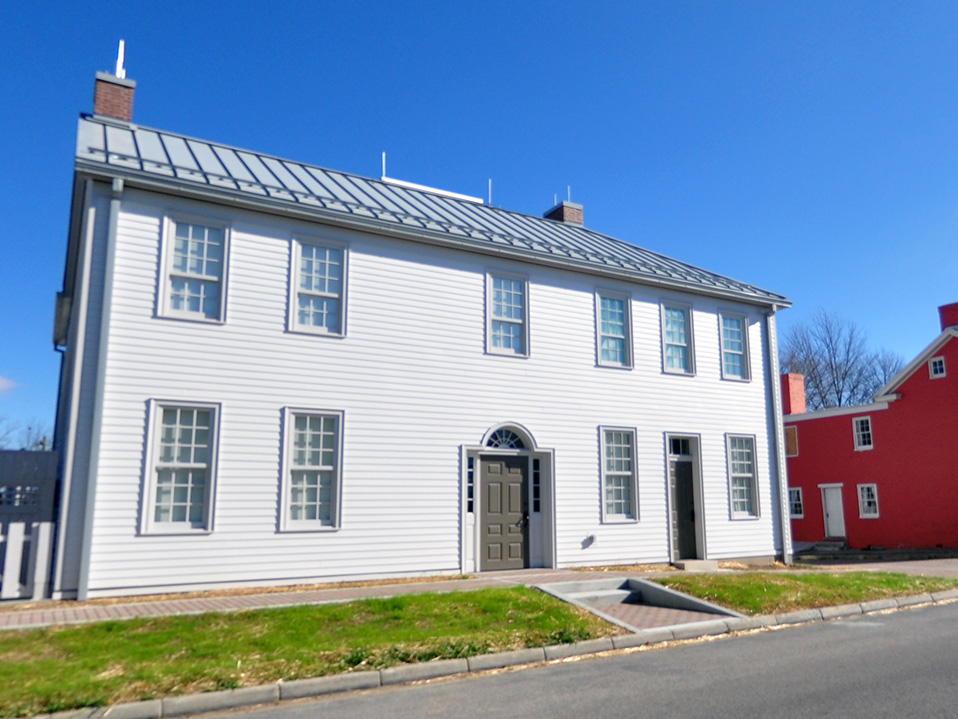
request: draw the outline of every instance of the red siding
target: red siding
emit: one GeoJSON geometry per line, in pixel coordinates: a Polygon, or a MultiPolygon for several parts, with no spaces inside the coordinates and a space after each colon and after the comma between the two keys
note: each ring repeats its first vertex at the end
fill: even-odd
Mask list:
{"type": "Polygon", "coordinates": [[[958,371],[958,340],[951,338],[935,356],[945,357],[946,377],[930,380],[927,363],[920,365],[898,389],[900,397],[881,410],[869,405],[851,414],[794,421],[786,417],[785,426],[794,425],[798,430],[799,456],[788,458],[789,486],[803,489],[804,519],[792,519],[794,541],[813,542],[824,539],[825,529],[820,484],[843,483],[842,492],[846,536],[850,547],[921,548],[958,547],[958,371]],[[857,485],[877,484],[879,515],[878,519],[860,519],[857,485]],[[853,418],[868,415],[871,419],[874,449],[861,452],[854,449],[853,418]]]}

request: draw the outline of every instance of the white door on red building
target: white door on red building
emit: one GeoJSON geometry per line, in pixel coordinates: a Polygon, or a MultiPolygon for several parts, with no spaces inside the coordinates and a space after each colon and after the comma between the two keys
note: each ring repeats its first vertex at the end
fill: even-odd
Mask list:
{"type": "Polygon", "coordinates": [[[826,538],[842,538],[846,537],[845,530],[841,485],[822,485],[823,510],[825,521],[826,538]]]}

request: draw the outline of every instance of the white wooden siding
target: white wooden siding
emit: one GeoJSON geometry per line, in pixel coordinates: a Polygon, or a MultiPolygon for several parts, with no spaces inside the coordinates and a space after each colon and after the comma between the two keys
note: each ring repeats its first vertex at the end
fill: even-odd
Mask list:
{"type": "Polygon", "coordinates": [[[243,583],[264,584],[460,571],[461,445],[477,446],[489,426],[516,421],[530,430],[541,448],[555,448],[556,550],[559,566],[668,561],[666,432],[700,435],[708,554],[714,558],[774,554],[774,467],[770,459],[764,317],[754,308],[551,269],[239,211],[232,212],[128,190],[119,219],[112,318],[89,582],[91,596],[243,583]],[[136,532],[143,503],[145,412],[148,400],[221,403],[218,469],[212,533],[202,536],[141,536],[136,532]],[[281,410],[287,406],[343,410],[342,529],[325,533],[278,532],[281,410]],[[225,325],[156,317],[157,282],[164,293],[166,279],[158,274],[162,219],[169,211],[228,218],[232,228],[225,325]],[[342,339],[286,332],[290,241],[295,233],[346,242],[349,251],[348,334],[342,339]],[[518,272],[529,277],[530,358],[485,355],[485,278],[488,270],[518,272]],[[636,427],[639,522],[627,524],[601,524],[599,425],[636,427]],[[597,286],[632,294],[634,370],[596,367],[594,291],[597,286]],[[760,518],[730,521],[725,435],[755,434],[760,518]],[[692,304],[697,376],[664,375],[662,369],[659,310],[662,298],[692,304]],[[716,314],[720,306],[748,315],[751,383],[722,381],[716,314]],[[583,538],[595,534],[596,542],[583,549],[583,538]]]}

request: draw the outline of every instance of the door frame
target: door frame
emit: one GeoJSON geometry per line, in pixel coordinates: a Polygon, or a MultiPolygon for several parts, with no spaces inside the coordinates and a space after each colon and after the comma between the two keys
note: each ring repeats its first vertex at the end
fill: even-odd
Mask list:
{"type": "Polygon", "coordinates": [[[818,485],[821,491],[824,531],[824,539],[847,539],[847,528],[844,515],[844,506],[843,483],[827,483],[818,485]],[[840,507],[841,511],[840,515],[843,534],[835,536],[829,534],[828,527],[828,515],[826,499],[826,489],[839,489],[838,495],[841,506],[840,507]]]}
{"type": "Polygon", "coordinates": [[[500,456],[526,456],[528,463],[528,503],[530,516],[528,542],[530,567],[556,568],[557,564],[554,477],[554,449],[537,447],[530,432],[520,425],[509,423],[495,426],[484,434],[482,445],[460,445],[460,452],[460,570],[463,574],[480,572],[479,556],[481,544],[481,501],[479,464],[483,457],[500,456]],[[486,446],[486,442],[493,431],[500,428],[506,428],[516,432],[526,444],[525,449],[512,449],[486,446]],[[533,460],[539,460],[540,512],[533,522],[534,491],[533,460]],[[473,479],[473,512],[468,512],[470,471],[473,479]],[[473,464],[472,470],[468,467],[471,459],[473,464]]]}
{"type": "Polygon", "coordinates": [[[667,508],[667,537],[668,555],[670,563],[682,560],[678,556],[677,537],[674,533],[672,519],[675,502],[675,488],[673,484],[673,464],[677,461],[689,461],[692,466],[693,502],[695,514],[695,531],[696,559],[708,559],[706,516],[704,509],[703,475],[701,463],[702,451],[701,435],[693,432],[664,432],[665,473],[667,508]],[[687,455],[672,455],[670,445],[672,439],[689,439],[691,453],[687,455]]]}

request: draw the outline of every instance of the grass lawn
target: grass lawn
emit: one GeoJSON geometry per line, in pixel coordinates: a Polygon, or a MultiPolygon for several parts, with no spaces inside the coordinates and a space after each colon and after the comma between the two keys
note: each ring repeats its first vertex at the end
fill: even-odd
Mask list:
{"type": "Polygon", "coordinates": [[[856,572],[830,573],[807,572],[799,573],[770,572],[752,572],[739,574],[687,575],[657,579],[658,583],[746,614],[771,614],[845,604],[885,598],[941,591],[958,587],[958,580],[929,577],[919,577],[893,573],[856,572]]]}
{"type": "Polygon", "coordinates": [[[0,716],[27,715],[202,691],[232,688],[440,658],[453,658],[504,650],[569,642],[621,633],[618,628],[533,589],[505,588],[446,594],[421,594],[326,605],[108,622],[0,633],[0,716]]]}

